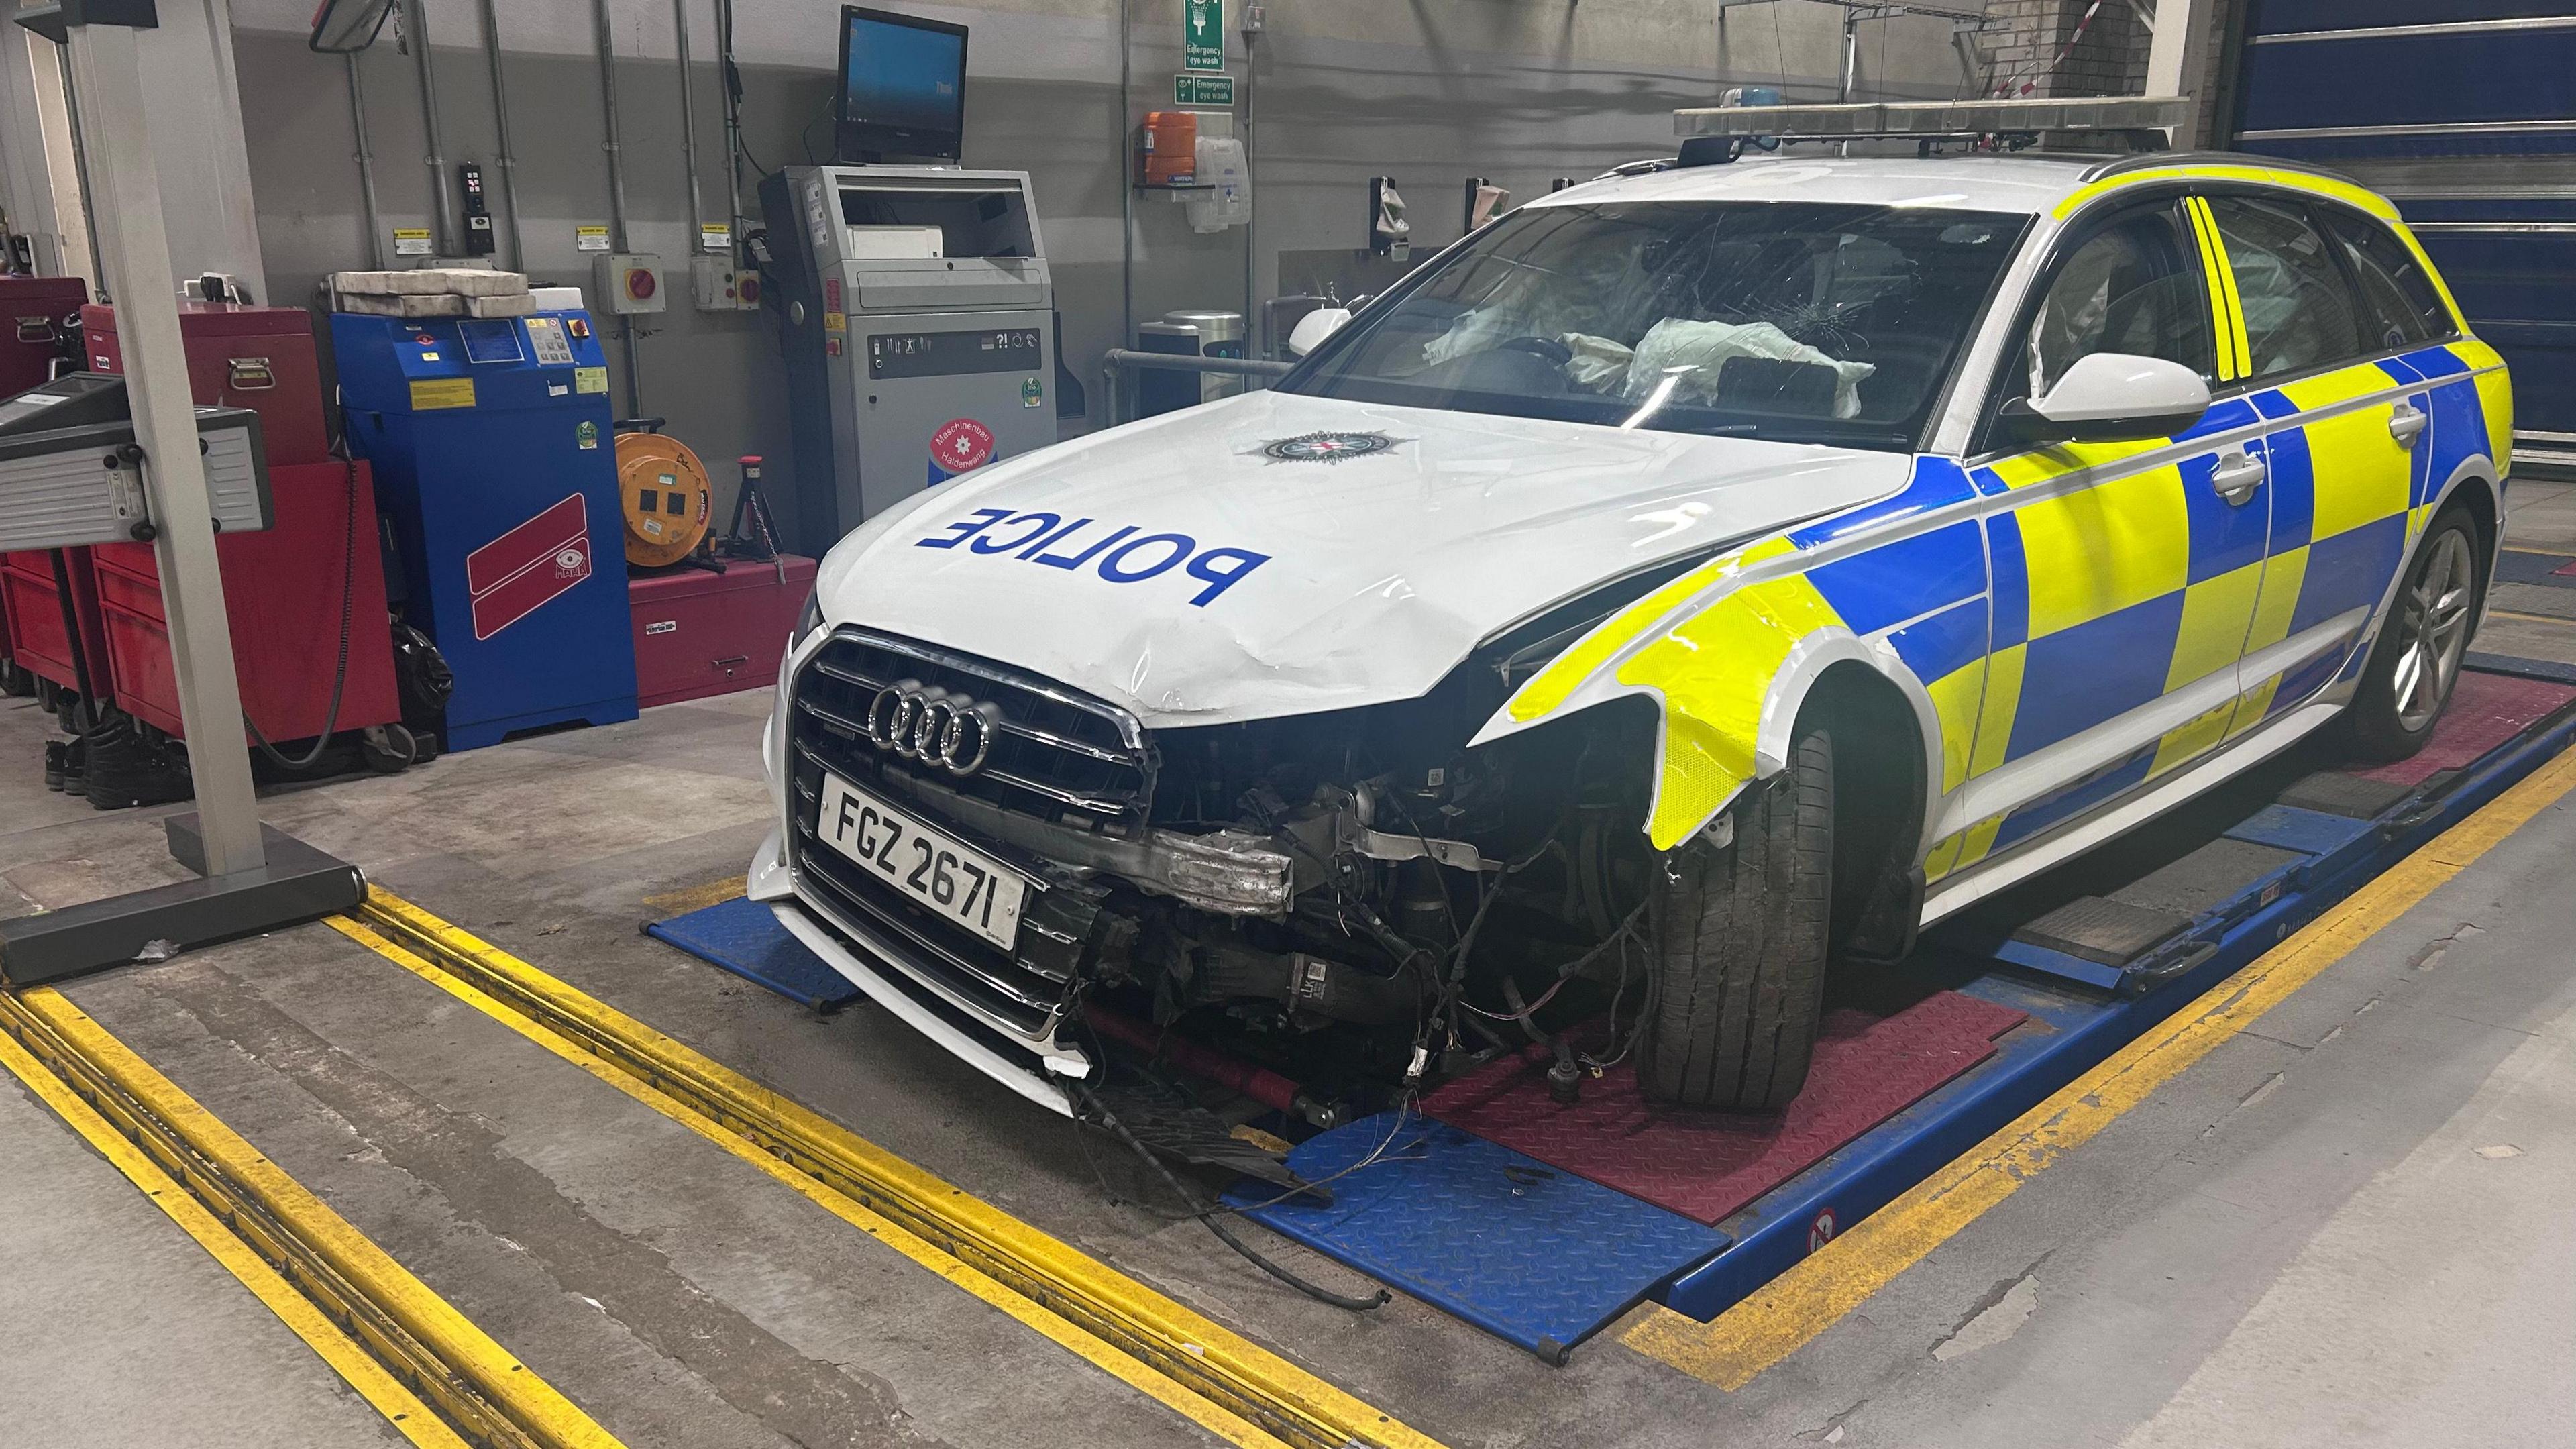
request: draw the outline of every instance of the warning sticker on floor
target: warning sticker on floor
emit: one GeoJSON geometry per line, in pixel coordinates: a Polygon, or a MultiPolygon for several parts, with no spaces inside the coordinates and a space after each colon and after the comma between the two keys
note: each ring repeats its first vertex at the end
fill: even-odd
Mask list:
{"type": "Polygon", "coordinates": [[[465,563],[476,640],[487,640],[592,575],[585,498],[577,492],[471,553],[465,563]]]}

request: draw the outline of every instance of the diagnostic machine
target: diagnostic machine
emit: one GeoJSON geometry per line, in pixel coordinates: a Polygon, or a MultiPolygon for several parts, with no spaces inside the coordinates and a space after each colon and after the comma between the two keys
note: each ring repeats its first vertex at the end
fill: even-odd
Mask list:
{"type": "Polygon", "coordinates": [[[432,635],[456,676],[447,708],[447,749],[495,744],[513,732],[569,722],[609,723],[637,716],[637,690],[605,358],[586,311],[574,310],[507,318],[403,318],[335,312],[331,323],[350,446],[374,465],[380,505],[398,540],[408,619],[432,635]]]}
{"type": "Polygon", "coordinates": [[[796,474],[793,526],[802,549],[818,554],[856,524],[905,497],[996,460],[1055,442],[1056,333],[1052,284],[1026,172],[961,170],[966,42],[965,27],[844,7],[835,154],[854,164],[789,168],[762,181],[770,304],[779,318],[789,380],[796,474]]]}

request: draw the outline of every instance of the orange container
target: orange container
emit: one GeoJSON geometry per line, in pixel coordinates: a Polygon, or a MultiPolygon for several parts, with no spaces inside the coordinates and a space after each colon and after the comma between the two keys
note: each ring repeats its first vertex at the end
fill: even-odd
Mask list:
{"type": "Polygon", "coordinates": [[[1197,114],[1184,111],[1149,111],[1140,130],[1138,161],[1142,184],[1153,186],[1187,185],[1195,182],[1196,162],[1197,114]]]}

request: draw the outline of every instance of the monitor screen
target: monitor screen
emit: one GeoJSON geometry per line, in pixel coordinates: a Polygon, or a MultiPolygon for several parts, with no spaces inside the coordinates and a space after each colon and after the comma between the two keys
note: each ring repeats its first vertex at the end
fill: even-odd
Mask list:
{"type": "Polygon", "coordinates": [[[956,159],[961,153],[967,31],[965,27],[844,6],[837,146],[844,161],[879,155],[904,155],[956,159]]]}

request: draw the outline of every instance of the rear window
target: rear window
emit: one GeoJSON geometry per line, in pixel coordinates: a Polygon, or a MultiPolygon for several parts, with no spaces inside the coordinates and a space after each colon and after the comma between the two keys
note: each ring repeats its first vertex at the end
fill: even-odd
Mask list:
{"type": "Polygon", "coordinates": [[[2410,248],[2380,222],[2342,208],[2323,208],[2325,223],[2350,264],[2368,309],[2366,320],[2382,346],[2390,349],[2451,337],[2457,330],[2431,277],[2410,248]]]}

